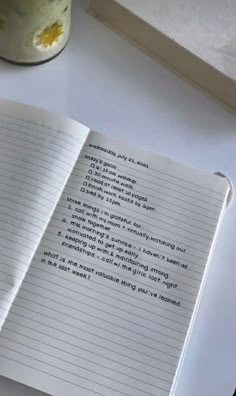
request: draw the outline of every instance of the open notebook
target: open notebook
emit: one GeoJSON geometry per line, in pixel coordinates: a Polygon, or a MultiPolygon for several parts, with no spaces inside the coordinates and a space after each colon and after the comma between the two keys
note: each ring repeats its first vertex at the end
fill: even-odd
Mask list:
{"type": "Polygon", "coordinates": [[[173,395],[190,335],[216,237],[225,209],[230,188],[227,179],[195,169],[163,157],[146,152],[111,139],[71,120],[23,105],[0,101],[0,345],[0,374],[55,396],[166,396],[173,395]]]}

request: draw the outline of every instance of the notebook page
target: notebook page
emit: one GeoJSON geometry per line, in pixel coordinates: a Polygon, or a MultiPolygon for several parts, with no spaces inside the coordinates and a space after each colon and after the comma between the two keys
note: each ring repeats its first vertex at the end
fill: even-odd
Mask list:
{"type": "Polygon", "coordinates": [[[77,159],[80,149],[87,134],[87,129],[83,127],[79,128],[77,124],[61,117],[57,117],[47,113],[30,107],[1,100],[0,105],[0,248],[1,252],[0,265],[0,329],[26,271],[66,182],[77,159]]]}
{"type": "MultiPolygon", "coordinates": [[[[151,155],[92,132],[89,136],[39,246],[2,330],[0,338],[0,373],[8,377],[53,395],[88,396],[168,396],[170,391],[187,332],[216,228],[225,202],[228,186],[224,179],[189,168],[168,159],[151,155]]],[[[22,277],[20,268],[17,277],[22,277]]]]}

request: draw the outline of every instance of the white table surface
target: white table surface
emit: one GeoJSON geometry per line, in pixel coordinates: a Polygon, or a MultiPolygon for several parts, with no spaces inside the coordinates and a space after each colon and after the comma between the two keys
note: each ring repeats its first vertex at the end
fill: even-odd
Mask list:
{"type": "MultiPolygon", "coordinates": [[[[94,129],[139,145],[151,150],[211,171],[220,170],[229,175],[236,187],[236,117],[181,80],[84,12],[87,1],[75,0],[74,8],[72,37],[65,51],[53,61],[45,65],[34,67],[17,67],[0,61],[0,96],[42,107],[49,110],[62,113],[80,121],[94,129]]],[[[206,287],[202,300],[177,391],[175,396],[232,396],[236,385],[236,204],[234,203],[225,218],[217,244],[206,287]]],[[[43,396],[43,394],[0,377],[0,396],[43,396]]]]}

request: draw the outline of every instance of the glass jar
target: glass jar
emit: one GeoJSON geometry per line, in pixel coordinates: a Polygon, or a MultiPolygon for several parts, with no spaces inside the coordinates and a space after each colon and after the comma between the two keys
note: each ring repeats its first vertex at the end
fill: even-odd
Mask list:
{"type": "Polygon", "coordinates": [[[38,64],[50,60],[60,53],[68,42],[70,32],[71,12],[71,6],[72,0],[0,0],[0,57],[11,62],[21,64],[38,64]]]}

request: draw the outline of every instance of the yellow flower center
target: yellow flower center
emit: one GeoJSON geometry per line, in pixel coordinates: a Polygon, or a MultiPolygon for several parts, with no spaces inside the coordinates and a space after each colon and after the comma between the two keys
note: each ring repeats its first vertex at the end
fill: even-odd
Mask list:
{"type": "Polygon", "coordinates": [[[44,29],[37,37],[36,41],[36,45],[46,47],[51,47],[54,43],[58,42],[60,38],[64,33],[64,29],[62,23],[57,22],[52,25],[44,29]]]}

